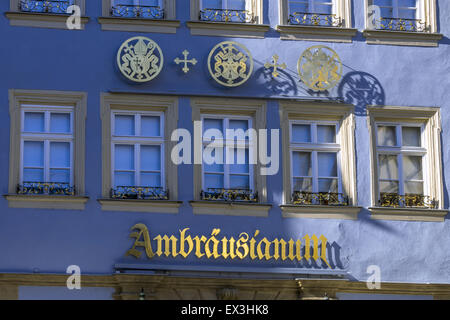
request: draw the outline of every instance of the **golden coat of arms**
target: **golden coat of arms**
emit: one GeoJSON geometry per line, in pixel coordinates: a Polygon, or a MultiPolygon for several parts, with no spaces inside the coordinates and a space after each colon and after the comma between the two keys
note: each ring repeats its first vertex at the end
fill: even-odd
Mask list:
{"type": "Polygon", "coordinates": [[[251,75],[253,70],[253,60],[251,55],[247,48],[241,44],[231,41],[225,41],[216,45],[210,52],[208,59],[208,69],[213,79],[221,85],[229,87],[236,87],[246,82],[251,75]]]}
{"type": "Polygon", "coordinates": [[[134,37],[127,40],[122,44],[117,53],[117,64],[122,74],[127,78],[135,82],[146,82],[151,80],[159,74],[163,66],[163,55],[159,46],[152,40],[148,38],[138,36],[140,37],[134,37]]]}
{"type": "Polygon", "coordinates": [[[335,87],[339,82],[342,77],[342,63],[337,53],[332,49],[328,47],[320,45],[313,46],[305,50],[299,58],[297,66],[299,75],[303,83],[314,91],[324,91],[335,87]]]}

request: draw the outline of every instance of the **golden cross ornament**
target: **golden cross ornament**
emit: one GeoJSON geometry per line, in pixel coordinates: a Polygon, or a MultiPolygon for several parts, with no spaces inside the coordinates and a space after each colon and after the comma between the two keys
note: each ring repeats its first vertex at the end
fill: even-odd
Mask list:
{"type": "Polygon", "coordinates": [[[279,64],[277,64],[279,59],[279,57],[276,53],[272,58],[273,60],[273,64],[271,64],[268,62],[265,63],[264,66],[267,69],[273,68],[272,76],[274,77],[278,77],[279,75],[278,68],[281,69],[286,69],[287,67],[285,63],[279,64]]]}
{"type": "Polygon", "coordinates": [[[184,57],[184,59],[180,59],[177,57],[174,61],[177,65],[181,63],[184,63],[184,65],[182,69],[183,72],[186,73],[190,70],[188,67],[188,63],[192,63],[190,64],[195,65],[197,64],[197,60],[195,58],[188,60],[187,58],[189,54],[190,53],[186,50],[185,49],[182,53],[184,57]]]}

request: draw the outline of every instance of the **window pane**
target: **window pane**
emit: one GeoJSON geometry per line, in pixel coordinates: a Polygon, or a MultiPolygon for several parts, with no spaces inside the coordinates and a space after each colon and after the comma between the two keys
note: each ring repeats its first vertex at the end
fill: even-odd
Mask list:
{"type": "Polygon", "coordinates": [[[134,180],[135,180],[134,172],[115,172],[115,186],[135,186],[135,184],[134,180]]]}
{"type": "Polygon", "coordinates": [[[292,141],[295,142],[311,142],[311,132],[310,125],[302,125],[294,124],[296,125],[292,125],[292,141]]]}
{"type": "Polygon", "coordinates": [[[299,191],[312,192],[312,179],[310,178],[294,178],[293,185],[293,190],[295,191],[299,191]]]}
{"type": "Polygon", "coordinates": [[[134,146],[132,145],[115,145],[115,169],[118,170],[134,170],[134,146]]]}
{"type": "Polygon", "coordinates": [[[154,137],[161,136],[160,127],[160,117],[158,116],[142,116],[141,119],[141,136],[152,137],[154,137]]]}
{"type": "Polygon", "coordinates": [[[161,170],[161,147],[159,146],[149,146],[141,145],[141,171],[157,171],[161,170]]]}
{"type": "Polygon", "coordinates": [[[381,7],[380,9],[381,17],[386,18],[393,18],[393,9],[391,8],[387,8],[381,7]]]}
{"type": "Polygon", "coordinates": [[[380,6],[393,6],[392,0],[374,0],[374,4],[380,6]]]}
{"type": "Polygon", "coordinates": [[[203,167],[204,171],[211,172],[223,172],[224,170],[224,166],[223,166],[225,154],[224,153],[224,149],[222,148],[217,150],[218,152],[217,157],[216,154],[216,148],[210,147],[205,147],[204,150],[204,157],[207,152],[208,156],[210,154],[212,159],[215,161],[211,164],[207,164],[204,160],[203,163],[203,167]],[[221,152],[222,156],[219,156],[221,152]],[[222,163],[217,163],[220,162],[222,163]]]}
{"type": "MultiPolygon", "coordinates": [[[[416,2],[417,0],[398,0],[398,3],[399,7],[416,7],[416,2]]],[[[419,0],[420,1],[422,0],[419,0]]]]}
{"type": "Polygon", "coordinates": [[[205,186],[204,188],[206,192],[208,189],[209,188],[223,188],[224,186],[224,176],[220,174],[205,174],[204,177],[205,186]]]}
{"type": "Polygon", "coordinates": [[[247,9],[245,4],[246,0],[227,0],[227,5],[226,9],[243,10],[247,9]]]}
{"type": "Polygon", "coordinates": [[[206,130],[211,129],[217,129],[223,133],[223,120],[221,119],[204,119],[203,122],[203,134],[206,130]]]}
{"type": "Polygon", "coordinates": [[[318,1],[316,1],[314,7],[314,13],[329,14],[333,13],[332,12],[332,5],[330,4],[322,4],[318,1]]]}
{"type": "Polygon", "coordinates": [[[70,143],[66,142],[51,142],[50,145],[50,167],[53,168],[69,168],[70,166],[70,143]]]}
{"type": "Polygon", "coordinates": [[[70,183],[70,170],[68,169],[51,169],[50,172],[50,182],[63,183],[70,183]]]}
{"type": "Polygon", "coordinates": [[[411,146],[420,147],[421,145],[421,128],[417,127],[402,127],[402,142],[403,146],[411,146]]]}
{"type": "Polygon", "coordinates": [[[308,2],[300,1],[290,1],[289,4],[289,13],[292,14],[296,12],[301,12],[306,13],[310,12],[308,4],[308,2]]]}
{"type": "Polygon", "coordinates": [[[379,155],[379,161],[380,179],[393,180],[397,180],[398,178],[398,169],[397,156],[393,155],[379,155]]]}
{"type": "Polygon", "coordinates": [[[44,165],[44,142],[26,141],[24,142],[23,163],[24,167],[43,167],[44,165]]]}
{"type": "Polygon", "coordinates": [[[233,129],[234,130],[238,129],[242,129],[244,132],[248,130],[248,120],[230,120],[229,123],[229,129],[233,129]]]}
{"type": "Polygon", "coordinates": [[[34,169],[24,168],[23,173],[23,181],[26,182],[44,182],[44,170],[42,169],[34,169]]]}
{"type": "Polygon", "coordinates": [[[395,146],[397,145],[396,138],[396,127],[394,126],[378,126],[378,145],[381,146],[395,146]]]}
{"type": "Polygon", "coordinates": [[[317,138],[319,143],[335,143],[336,141],[336,130],[334,125],[318,125],[317,128],[317,138]]]}
{"type": "Polygon", "coordinates": [[[416,11],[414,8],[413,10],[407,9],[399,9],[399,14],[398,18],[407,19],[415,19],[416,17],[416,11]]]}
{"type": "Polygon", "coordinates": [[[202,0],[202,8],[208,8],[217,9],[221,9],[222,7],[222,0],[202,0]]]}
{"type": "Polygon", "coordinates": [[[319,152],[318,155],[318,168],[319,176],[324,177],[337,177],[337,154],[335,153],[329,153],[319,152]]]}
{"type": "Polygon", "coordinates": [[[134,116],[130,115],[116,115],[115,118],[115,135],[122,136],[131,136],[135,135],[135,120],[134,116]]]}
{"type": "Polygon", "coordinates": [[[50,118],[50,132],[59,133],[69,133],[71,128],[70,123],[70,114],[66,113],[51,113],[50,118]]]}
{"type": "Polygon", "coordinates": [[[140,185],[142,186],[155,187],[160,187],[161,185],[161,174],[159,173],[151,173],[141,172],[141,181],[140,185]]]}
{"type": "Polygon", "coordinates": [[[230,188],[235,189],[249,189],[249,176],[247,175],[230,175],[230,188]]]}
{"type": "Polygon", "coordinates": [[[44,132],[45,130],[44,113],[43,113],[26,112],[24,118],[24,131],[27,132],[44,132]]]}
{"type": "Polygon", "coordinates": [[[233,173],[249,173],[249,164],[248,166],[249,160],[249,150],[240,148],[238,150],[234,149],[234,164],[230,164],[230,172],[233,173]]]}
{"type": "Polygon", "coordinates": [[[422,157],[418,156],[403,156],[403,169],[404,179],[407,180],[421,180],[423,179],[422,170],[422,157]]]}
{"type": "Polygon", "coordinates": [[[297,177],[302,176],[312,176],[311,159],[311,153],[307,152],[293,152],[292,158],[293,162],[293,175],[297,177]]]}
{"type": "Polygon", "coordinates": [[[319,179],[319,192],[334,193],[338,193],[338,179],[325,179],[321,178],[323,179],[319,179]]]}
{"type": "Polygon", "coordinates": [[[405,194],[423,194],[423,183],[421,182],[405,182],[405,194]]]}
{"type": "Polygon", "coordinates": [[[380,192],[383,193],[399,193],[398,184],[398,182],[396,181],[380,181],[380,192]]]}

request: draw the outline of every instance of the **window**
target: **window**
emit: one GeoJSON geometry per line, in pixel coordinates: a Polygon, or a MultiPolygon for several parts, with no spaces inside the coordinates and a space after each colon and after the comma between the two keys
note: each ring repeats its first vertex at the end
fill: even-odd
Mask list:
{"type": "Polygon", "coordinates": [[[9,192],[6,197],[11,207],[32,208],[84,209],[84,205],[86,201],[84,181],[84,157],[85,153],[84,137],[86,110],[86,97],[85,93],[66,92],[38,91],[10,90],[11,138],[9,192]]]}
{"type": "Polygon", "coordinates": [[[80,27],[83,31],[85,25],[89,19],[84,17],[85,11],[85,0],[10,0],[10,11],[5,13],[10,22],[10,24],[14,26],[24,26],[46,28],[67,29],[67,24],[66,24],[68,16],[72,14],[74,10],[68,10],[71,6],[75,5],[79,7],[81,16],[81,23],[80,27]]]}
{"type": "Polygon", "coordinates": [[[419,32],[426,31],[426,27],[423,19],[424,8],[422,8],[423,4],[423,0],[372,0],[371,4],[378,6],[380,9],[380,20],[373,23],[376,29],[398,31],[410,31],[419,32]]]}
{"type": "Polygon", "coordinates": [[[356,219],[361,208],[357,206],[356,191],[354,133],[354,123],[353,106],[340,104],[301,102],[280,102],[282,136],[283,160],[283,202],[281,206],[283,218],[311,218],[356,219]]]}
{"type": "Polygon", "coordinates": [[[111,0],[112,2],[111,15],[119,17],[143,18],[154,19],[164,19],[164,0],[111,0]]]}
{"type": "Polygon", "coordinates": [[[200,16],[200,20],[205,21],[211,21],[249,23],[253,23],[255,19],[255,13],[253,10],[252,4],[253,0],[200,0],[201,4],[200,16]]]}
{"type": "Polygon", "coordinates": [[[182,202],[177,200],[178,196],[178,168],[171,160],[170,152],[176,143],[170,140],[172,132],[177,128],[178,116],[178,100],[172,97],[145,95],[112,94],[102,94],[101,112],[102,118],[102,161],[103,165],[102,174],[102,198],[98,199],[104,211],[124,211],[170,213],[178,213],[178,209],[182,202]]]}
{"type": "Polygon", "coordinates": [[[351,42],[357,30],[352,28],[351,17],[351,1],[347,0],[279,0],[280,6],[280,22],[276,29],[281,33],[281,39],[288,40],[299,40],[337,42],[351,42]]]}
{"type": "Polygon", "coordinates": [[[442,211],[443,205],[439,132],[440,128],[439,112],[437,108],[377,107],[369,107],[369,113],[372,136],[373,156],[372,161],[373,183],[373,202],[374,208],[369,208],[374,218],[385,218],[399,220],[413,220],[438,221],[448,211],[442,211]]]}

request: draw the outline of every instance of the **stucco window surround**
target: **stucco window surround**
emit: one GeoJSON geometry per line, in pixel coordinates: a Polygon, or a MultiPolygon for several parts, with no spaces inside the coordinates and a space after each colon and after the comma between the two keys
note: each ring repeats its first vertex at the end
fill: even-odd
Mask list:
{"type": "Polygon", "coordinates": [[[352,42],[352,37],[356,36],[357,29],[352,28],[351,13],[351,0],[331,0],[328,2],[332,2],[332,12],[341,23],[339,26],[300,25],[289,24],[289,0],[279,0],[279,25],[276,26],[276,30],[280,33],[280,38],[283,40],[299,40],[314,41],[337,42],[341,42],[348,43],[352,42]]]}
{"type": "MultiPolygon", "coordinates": [[[[261,165],[258,161],[253,167],[253,180],[254,189],[258,194],[258,202],[256,203],[201,200],[202,182],[202,164],[194,164],[194,173],[193,190],[194,200],[190,201],[194,214],[222,215],[267,217],[269,211],[272,206],[267,203],[267,193],[266,176],[260,174],[261,165]]],[[[245,116],[252,118],[251,124],[253,129],[257,130],[266,128],[266,102],[257,100],[237,99],[205,98],[196,98],[191,100],[192,116],[192,121],[202,121],[202,114],[227,116],[245,116]]]]}
{"type": "Polygon", "coordinates": [[[440,136],[441,128],[440,109],[433,107],[409,107],[387,106],[370,106],[368,109],[368,123],[371,140],[371,162],[372,184],[372,205],[369,209],[372,219],[398,220],[409,221],[443,221],[449,210],[444,210],[444,201],[440,136]],[[423,142],[423,146],[426,150],[426,154],[423,158],[422,163],[424,186],[424,194],[437,202],[437,209],[429,209],[414,207],[382,207],[378,205],[380,192],[379,183],[379,179],[377,143],[377,123],[392,124],[405,123],[414,126],[420,125],[422,128],[421,138],[423,142]]]}
{"type": "Polygon", "coordinates": [[[246,7],[253,13],[254,17],[253,22],[242,23],[234,22],[220,22],[202,21],[200,20],[201,2],[203,0],[190,0],[190,19],[192,19],[185,24],[190,28],[191,35],[217,36],[230,37],[253,38],[264,38],[266,32],[270,30],[270,26],[263,24],[263,0],[246,0],[246,7]]]}
{"type": "Polygon", "coordinates": [[[9,91],[10,117],[11,122],[10,135],[10,160],[8,194],[4,196],[8,201],[9,207],[18,208],[34,208],[57,209],[83,210],[88,199],[85,195],[85,126],[87,102],[87,94],[82,92],[43,91],[29,90],[16,90],[12,89],[9,91]],[[34,106],[41,109],[47,106],[73,107],[72,126],[73,145],[72,148],[72,164],[71,169],[73,178],[72,182],[75,189],[75,195],[30,195],[17,193],[17,187],[21,181],[21,153],[22,125],[23,121],[22,116],[22,105],[26,105],[29,110],[34,106]]]}
{"type": "Polygon", "coordinates": [[[178,99],[175,97],[152,95],[118,94],[120,93],[102,93],[100,107],[102,126],[102,197],[97,201],[101,204],[102,210],[111,211],[169,213],[174,214],[178,213],[182,201],[177,201],[178,197],[177,166],[171,161],[165,161],[163,170],[165,173],[165,187],[169,192],[169,200],[153,200],[111,199],[112,177],[112,139],[111,135],[112,119],[112,111],[120,111],[164,112],[164,159],[171,159],[171,151],[175,143],[170,140],[172,132],[177,128],[178,116],[178,99]]]}
{"type": "MultiPolygon", "coordinates": [[[[24,12],[20,10],[20,4],[22,0],[10,0],[10,11],[5,13],[5,15],[9,20],[11,26],[22,26],[43,28],[60,29],[65,29],[69,30],[66,24],[67,20],[70,15],[66,14],[46,13],[24,12]]],[[[89,18],[85,16],[85,0],[73,0],[74,4],[80,6],[81,20],[81,30],[84,30],[86,24],[89,20],[89,18]]]]}
{"type": "Polygon", "coordinates": [[[335,219],[347,219],[356,220],[361,209],[357,204],[356,175],[355,156],[354,133],[354,105],[331,103],[297,102],[280,102],[280,118],[282,131],[283,177],[283,203],[280,207],[284,218],[312,218],[335,219]],[[291,196],[293,191],[291,171],[290,142],[290,120],[313,121],[326,121],[337,122],[339,129],[336,138],[336,142],[340,147],[340,174],[343,194],[349,198],[349,206],[303,205],[296,205],[291,203],[291,196]]]}
{"type": "Polygon", "coordinates": [[[164,19],[156,19],[125,17],[112,16],[111,11],[115,0],[102,0],[102,17],[98,17],[98,21],[101,25],[101,30],[134,32],[155,33],[161,33],[172,34],[176,33],[177,29],[180,25],[180,21],[176,19],[176,0],[161,0],[164,13],[164,19]]]}
{"type": "Polygon", "coordinates": [[[365,27],[363,34],[368,44],[396,45],[411,46],[438,47],[438,42],[443,38],[443,34],[438,33],[437,24],[436,0],[418,0],[417,13],[417,18],[421,20],[425,25],[425,32],[398,31],[378,30],[374,29],[369,21],[373,14],[373,12],[369,12],[369,7],[375,3],[374,0],[365,0],[365,27]]]}

